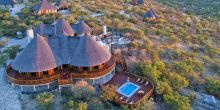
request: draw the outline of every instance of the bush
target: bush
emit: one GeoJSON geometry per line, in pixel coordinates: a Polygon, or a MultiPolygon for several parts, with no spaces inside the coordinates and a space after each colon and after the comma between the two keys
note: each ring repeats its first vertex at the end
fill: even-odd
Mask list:
{"type": "Polygon", "coordinates": [[[36,99],[41,108],[45,110],[52,109],[52,105],[54,100],[55,95],[50,93],[45,92],[41,94],[39,94],[36,98],[36,99]]]}
{"type": "Polygon", "coordinates": [[[12,59],[14,59],[16,56],[17,52],[21,51],[20,46],[18,45],[14,45],[16,46],[12,46],[7,48],[2,52],[5,53],[9,54],[9,58],[12,59]]]}
{"type": "Polygon", "coordinates": [[[105,85],[107,86],[102,86],[101,89],[102,95],[101,93],[101,98],[106,101],[114,101],[114,100],[116,93],[116,87],[113,85],[105,85]]]}
{"type": "Polygon", "coordinates": [[[207,92],[213,95],[218,97],[219,99],[220,97],[220,93],[219,95],[220,91],[220,80],[210,79],[212,78],[206,78],[206,80],[205,87],[207,92]]]}
{"type": "Polygon", "coordinates": [[[171,108],[174,110],[191,110],[190,101],[188,98],[189,97],[181,96],[177,93],[175,92],[171,94],[165,94],[163,97],[166,104],[171,105],[171,108]]]}

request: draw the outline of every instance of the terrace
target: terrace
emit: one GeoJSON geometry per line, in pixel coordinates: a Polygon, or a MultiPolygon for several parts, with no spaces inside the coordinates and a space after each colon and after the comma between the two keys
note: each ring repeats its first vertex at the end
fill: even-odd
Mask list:
{"type": "Polygon", "coordinates": [[[8,80],[16,84],[27,85],[34,85],[48,83],[53,81],[58,80],[59,85],[69,84],[73,84],[72,79],[77,78],[94,78],[102,76],[113,70],[115,66],[115,59],[112,57],[106,64],[103,68],[97,70],[89,71],[75,71],[68,68],[62,69],[54,72],[54,74],[48,76],[44,76],[39,78],[38,77],[34,77],[28,74],[29,75],[25,75],[21,74],[9,67],[7,70],[7,75],[6,73],[8,80]]]}
{"type": "MultiPolygon", "coordinates": [[[[154,86],[152,82],[148,79],[136,77],[136,76],[131,74],[125,73],[118,73],[108,82],[104,85],[114,85],[118,87],[119,87],[116,92],[115,102],[116,102],[120,104],[128,105],[129,107],[133,107],[140,103],[151,96],[153,92],[154,86]],[[125,94],[119,93],[119,90],[124,87],[122,86],[128,86],[125,84],[130,84],[134,86],[136,86],[138,87],[133,90],[129,90],[131,91],[131,96],[126,96],[125,94]],[[136,91],[135,89],[137,89],[136,91]]],[[[128,88],[124,88],[124,89],[129,89],[129,86],[128,88]]],[[[124,90],[126,91],[128,90],[124,90]]]]}

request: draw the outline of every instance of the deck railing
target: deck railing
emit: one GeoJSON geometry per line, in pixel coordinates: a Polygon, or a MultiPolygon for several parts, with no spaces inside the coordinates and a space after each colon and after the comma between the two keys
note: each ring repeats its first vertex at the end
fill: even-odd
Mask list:
{"type": "Polygon", "coordinates": [[[42,84],[49,83],[53,81],[58,80],[59,74],[54,75],[47,78],[40,79],[30,80],[18,79],[14,78],[8,74],[7,73],[7,78],[10,82],[21,85],[33,85],[42,84]]]}
{"type": "Polygon", "coordinates": [[[153,92],[155,87],[153,81],[147,78],[141,77],[138,76],[133,74],[127,73],[128,74],[133,76],[136,77],[147,80],[148,81],[150,82],[148,83],[152,86],[150,90],[143,96],[142,95],[142,99],[141,97],[139,101],[138,99],[138,101],[131,104],[127,103],[125,103],[119,99],[117,98],[115,98],[115,102],[121,104],[126,105],[131,108],[132,108],[138,105],[138,104],[143,102],[151,96],[153,92]]]}
{"type": "MultiPolygon", "coordinates": [[[[12,74],[14,71],[9,68],[7,69],[7,73],[6,75],[8,80],[13,83],[21,85],[33,85],[49,83],[53,81],[57,80],[59,85],[70,84],[74,83],[73,82],[72,80],[75,78],[93,78],[102,76],[112,71],[115,66],[115,61],[114,57],[112,57],[103,68],[98,70],[87,72],[75,73],[71,73],[71,70],[66,70],[72,75],[68,75],[70,76],[66,78],[65,79],[61,78],[62,74],[62,70],[55,72],[55,74],[51,76],[41,78],[37,79],[25,78],[20,78],[12,74]]],[[[19,73],[15,73],[13,74],[17,74],[19,73]]]]}

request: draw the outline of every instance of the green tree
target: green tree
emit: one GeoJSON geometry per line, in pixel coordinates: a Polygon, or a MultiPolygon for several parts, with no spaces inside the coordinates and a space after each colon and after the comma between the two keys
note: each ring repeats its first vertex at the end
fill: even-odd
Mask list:
{"type": "Polygon", "coordinates": [[[166,81],[161,81],[157,83],[157,87],[156,90],[157,88],[157,93],[159,94],[163,94],[161,95],[166,94],[171,94],[173,92],[172,87],[170,87],[169,83],[166,81]]]}
{"type": "Polygon", "coordinates": [[[80,102],[79,105],[79,110],[87,110],[88,105],[86,105],[88,104],[84,102],[80,102]]]}
{"type": "Polygon", "coordinates": [[[36,97],[36,99],[41,108],[46,110],[51,109],[53,108],[51,108],[54,101],[54,99],[55,95],[50,93],[45,92],[40,94],[36,97]]]}
{"type": "Polygon", "coordinates": [[[219,95],[220,91],[220,80],[208,78],[206,78],[206,80],[205,87],[207,92],[216,96],[220,98],[220,93],[219,95]]]}
{"type": "Polygon", "coordinates": [[[14,59],[16,56],[17,52],[21,51],[20,46],[18,45],[13,46],[9,47],[4,50],[3,49],[3,53],[5,53],[9,54],[9,58],[12,59],[14,59]]]}
{"type": "Polygon", "coordinates": [[[102,95],[101,93],[101,98],[106,101],[108,100],[109,101],[114,101],[114,100],[116,93],[115,94],[116,90],[116,87],[113,85],[105,85],[107,86],[102,86],[101,89],[102,95]]]}
{"type": "Polygon", "coordinates": [[[174,89],[175,90],[179,91],[183,89],[183,88],[188,86],[189,84],[190,83],[186,80],[187,79],[183,77],[176,73],[172,74],[172,76],[170,80],[169,78],[170,82],[170,86],[171,84],[174,89]]]}
{"type": "Polygon", "coordinates": [[[188,97],[178,95],[180,94],[176,92],[175,92],[171,94],[165,94],[163,97],[166,104],[167,102],[167,104],[172,106],[170,107],[174,110],[191,110],[190,101],[188,98],[188,97]]]}
{"type": "Polygon", "coordinates": [[[141,62],[137,64],[136,67],[136,73],[142,76],[150,76],[154,81],[158,81],[158,79],[162,73],[156,68],[159,68],[151,64],[147,64],[146,62],[141,62]]]}

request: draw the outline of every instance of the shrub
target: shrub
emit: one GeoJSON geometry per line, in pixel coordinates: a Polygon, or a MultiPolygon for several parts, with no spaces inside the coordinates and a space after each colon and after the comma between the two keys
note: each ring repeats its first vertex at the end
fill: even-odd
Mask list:
{"type": "Polygon", "coordinates": [[[189,97],[181,96],[177,93],[175,92],[171,94],[165,94],[163,97],[166,104],[171,105],[171,108],[175,110],[191,110],[190,101],[188,98],[189,97]]]}
{"type": "Polygon", "coordinates": [[[9,58],[12,59],[14,59],[16,56],[17,52],[21,51],[20,46],[18,45],[14,45],[16,46],[12,46],[7,48],[2,52],[5,53],[9,54],[9,58]]]}
{"type": "Polygon", "coordinates": [[[220,93],[219,95],[220,91],[220,80],[210,79],[212,78],[206,78],[206,80],[205,87],[207,92],[211,94],[220,98],[220,93]]]}
{"type": "Polygon", "coordinates": [[[52,106],[54,99],[55,95],[50,93],[45,92],[41,94],[39,94],[36,98],[36,99],[41,108],[47,110],[52,108],[52,106]]]}
{"type": "Polygon", "coordinates": [[[106,101],[113,101],[115,97],[116,93],[115,94],[116,90],[116,87],[113,85],[105,85],[107,86],[102,86],[101,89],[102,95],[101,93],[101,98],[106,101]]]}

